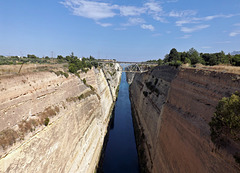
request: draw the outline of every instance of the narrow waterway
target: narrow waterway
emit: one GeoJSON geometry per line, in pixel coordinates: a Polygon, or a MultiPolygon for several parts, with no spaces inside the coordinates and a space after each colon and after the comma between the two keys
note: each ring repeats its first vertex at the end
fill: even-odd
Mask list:
{"type": "Polygon", "coordinates": [[[138,162],[138,158],[135,140],[131,112],[131,104],[129,98],[129,85],[126,80],[126,73],[123,71],[120,85],[118,97],[115,107],[114,115],[113,116],[113,120],[110,128],[108,141],[106,146],[102,168],[104,173],[138,173],[139,171],[138,162]]]}

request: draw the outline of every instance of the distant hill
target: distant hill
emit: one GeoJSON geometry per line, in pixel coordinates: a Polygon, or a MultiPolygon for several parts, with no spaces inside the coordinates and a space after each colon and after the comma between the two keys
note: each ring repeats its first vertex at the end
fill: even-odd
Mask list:
{"type": "Polygon", "coordinates": [[[231,52],[231,56],[232,55],[240,54],[240,51],[235,51],[231,52]]]}

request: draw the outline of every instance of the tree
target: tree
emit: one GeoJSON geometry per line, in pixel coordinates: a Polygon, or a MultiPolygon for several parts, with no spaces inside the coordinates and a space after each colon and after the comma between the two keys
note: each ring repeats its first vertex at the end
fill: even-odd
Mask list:
{"type": "Polygon", "coordinates": [[[31,55],[29,54],[28,53],[27,58],[35,59],[38,58],[34,55],[31,55]]]}
{"type": "Polygon", "coordinates": [[[240,66],[240,55],[234,55],[232,59],[232,64],[236,66],[240,66]]]}
{"type": "Polygon", "coordinates": [[[205,62],[203,58],[199,56],[199,53],[197,52],[198,51],[193,48],[191,48],[191,50],[190,48],[188,52],[190,56],[189,59],[191,60],[191,64],[197,64],[198,63],[205,64],[205,62]]]}
{"type": "Polygon", "coordinates": [[[162,59],[158,59],[157,63],[159,64],[157,65],[162,65],[163,64],[163,60],[162,59]]]}
{"type": "Polygon", "coordinates": [[[222,146],[226,145],[227,141],[230,140],[240,141],[240,94],[239,92],[235,92],[235,93],[230,96],[232,97],[223,97],[219,102],[216,108],[216,112],[214,114],[210,123],[209,122],[211,133],[211,138],[214,143],[218,146],[222,146]]]}
{"type": "Polygon", "coordinates": [[[62,55],[59,55],[58,54],[57,59],[61,60],[59,59],[64,59],[62,55]]]}
{"type": "Polygon", "coordinates": [[[169,62],[174,61],[180,60],[179,55],[176,49],[174,48],[172,48],[169,54],[169,62]]]}
{"type": "Polygon", "coordinates": [[[76,73],[78,70],[77,66],[75,64],[71,63],[69,65],[69,72],[74,73],[76,73]]]}

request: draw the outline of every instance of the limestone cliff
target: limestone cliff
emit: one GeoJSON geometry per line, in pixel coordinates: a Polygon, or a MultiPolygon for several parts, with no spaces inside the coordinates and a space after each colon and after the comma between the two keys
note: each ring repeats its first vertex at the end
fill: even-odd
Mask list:
{"type": "Polygon", "coordinates": [[[132,103],[133,117],[137,145],[140,158],[140,163],[142,172],[218,172],[240,172],[239,167],[227,149],[216,150],[210,138],[210,129],[208,124],[212,117],[219,99],[225,96],[229,96],[236,91],[240,91],[240,79],[239,75],[231,73],[219,72],[213,70],[186,68],[176,69],[175,67],[161,66],[154,69],[148,72],[140,74],[135,74],[134,80],[130,86],[130,95],[132,103]]]}
{"type": "Polygon", "coordinates": [[[96,69],[92,69],[86,73],[81,73],[80,76],[72,75],[67,76],[59,75],[59,76],[52,72],[43,72],[27,73],[22,75],[8,76],[0,78],[0,141],[1,144],[0,149],[0,172],[94,172],[96,166],[98,162],[104,139],[106,133],[112,107],[116,98],[115,92],[120,82],[121,70],[119,64],[115,64],[111,70],[112,76],[106,76],[104,70],[96,69]],[[9,134],[12,137],[9,142],[9,134]]]}

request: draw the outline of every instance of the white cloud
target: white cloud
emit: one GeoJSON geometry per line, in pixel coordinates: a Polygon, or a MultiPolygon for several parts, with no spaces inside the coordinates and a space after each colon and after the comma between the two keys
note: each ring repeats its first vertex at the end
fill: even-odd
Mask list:
{"type": "Polygon", "coordinates": [[[141,27],[143,29],[148,29],[152,31],[154,31],[155,28],[151,25],[142,24],[141,27]]]}
{"type": "Polygon", "coordinates": [[[145,20],[142,18],[129,18],[127,23],[121,25],[126,26],[132,26],[141,24],[145,23],[145,20]]]}
{"type": "MultiPolygon", "coordinates": [[[[218,14],[220,15],[215,15],[207,16],[199,18],[196,17],[184,19],[177,21],[176,20],[176,25],[178,26],[182,26],[184,24],[199,23],[205,21],[210,21],[217,18],[229,18],[240,15],[240,14],[232,14],[226,15],[218,14]]],[[[172,15],[171,13],[172,17],[179,15],[179,16],[182,14],[176,14],[172,13],[172,15]]]]}
{"type": "Polygon", "coordinates": [[[146,9],[144,8],[140,8],[133,6],[121,6],[120,8],[119,6],[120,12],[120,14],[123,16],[134,16],[141,15],[141,14],[146,12],[146,9]]]}
{"type": "Polygon", "coordinates": [[[85,0],[66,0],[63,2],[61,2],[64,6],[68,8],[72,11],[74,15],[89,18],[96,20],[100,20],[101,19],[114,17],[116,14],[114,11],[114,10],[119,8],[118,7],[117,5],[112,5],[108,3],[98,2],[91,1],[85,0]]]}
{"type": "Polygon", "coordinates": [[[193,20],[200,21],[208,21],[218,18],[230,18],[238,15],[240,14],[233,14],[225,15],[219,14],[219,15],[205,16],[207,17],[197,18],[193,18],[193,20]]]}
{"type": "Polygon", "coordinates": [[[176,26],[181,26],[185,24],[196,23],[200,23],[195,21],[194,21],[190,19],[186,19],[182,20],[176,21],[176,26]]]}
{"type": "Polygon", "coordinates": [[[161,4],[158,2],[156,2],[152,0],[153,1],[150,1],[144,4],[144,5],[148,10],[150,13],[158,13],[163,11],[161,4]]]}
{"type": "Polygon", "coordinates": [[[235,23],[234,26],[240,26],[240,23],[235,23]]]}
{"type": "Polygon", "coordinates": [[[188,16],[192,16],[197,14],[197,11],[191,10],[184,10],[182,11],[171,11],[169,14],[170,17],[179,17],[179,18],[188,16]]]}
{"type": "Polygon", "coordinates": [[[185,33],[190,33],[200,30],[204,29],[209,27],[211,25],[198,25],[194,27],[181,27],[181,31],[185,33]]]}
{"type": "Polygon", "coordinates": [[[125,30],[128,28],[122,27],[120,28],[115,28],[114,30],[120,31],[125,30]]]}
{"type": "Polygon", "coordinates": [[[170,3],[174,3],[179,1],[177,0],[169,0],[166,2],[170,3]]]}
{"type": "Polygon", "coordinates": [[[163,23],[168,23],[168,21],[164,18],[157,15],[154,15],[153,18],[154,19],[157,21],[159,21],[163,23]]]}
{"type": "Polygon", "coordinates": [[[240,30],[236,31],[234,31],[229,34],[229,36],[233,37],[239,35],[240,35],[240,30]]]}
{"type": "Polygon", "coordinates": [[[103,27],[108,27],[113,25],[109,23],[105,23],[97,22],[95,23],[103,27]]]}
{"type": "Polygon", "coordinates": [[[162,34],[160,33],[156,33],[151,36],[156,37],[162,36],[162,34]]]}
{"type": "Polygon", "coordinates": [[[191,37],[191,35],[185,35],[181,37],[179,38],[181,39],[187,39],[191,37]]]}
{"type": "Polygon", "coordinates": [[[163,23],[167,23],[167,20],[162,16],[164,16],[164,12],[160,2],[157,2],[153,0],[150,0],[150,1],[144,4],[144,6],[147,10],[147,13],[152,16],[153,19],[159,21],[163,23]]]}
{"type": "Polygon", "coordinates": [[[232,42],[229,41],[222,41],[218,42],[215,43],[219,44],[228,44],[232,42]]]}

